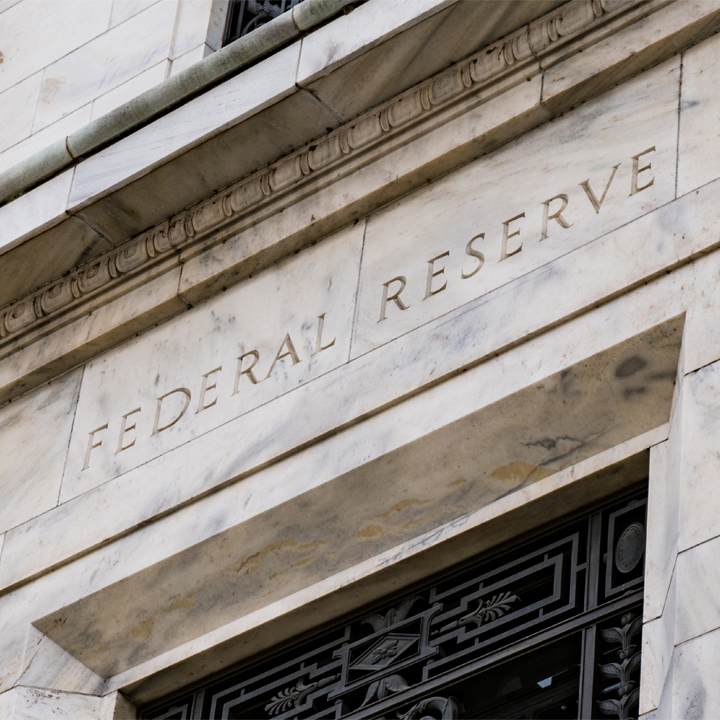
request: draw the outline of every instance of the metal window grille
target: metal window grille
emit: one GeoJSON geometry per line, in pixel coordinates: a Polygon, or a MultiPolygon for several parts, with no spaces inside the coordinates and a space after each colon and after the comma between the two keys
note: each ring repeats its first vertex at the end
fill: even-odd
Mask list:
{"type": "Polygon", "coordinates": [[[623,496],[533,535],[525,541],[462,564],[443,576],[317,632],[313,637],[243,664],[146,708],[141,717],[150,720],[188,720],[225,718],[239,720],[306,720],[337,719],[413,720],[469,718],[631,718],[638,708],[646,515],[646,490],[623,496]]]}
{"type": "Polygon", "coordinates": [[[224,46],[247,34],[276,17],[290,10],[303,0],[232,0],[228,12],[228,19],[225,33],[224,46]]]}

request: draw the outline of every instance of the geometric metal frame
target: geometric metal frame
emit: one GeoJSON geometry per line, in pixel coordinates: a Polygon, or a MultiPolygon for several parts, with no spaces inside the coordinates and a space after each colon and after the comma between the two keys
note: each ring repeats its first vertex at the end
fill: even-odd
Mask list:
{"type": "MultiPolygon", "coordinates": [[[[319,720],[323,718],[454,718],[473,711],[474,694],[486,675],[522,665],[532,654],[577,646],[578,658],[568,663],[566,694],[572,695],[580,718],[604,717],[628,718],[638,703],[646,509],[646,487],[627,492],[456,567],[315,632],[301,640],[245,662],[143,708],[141,717],[148,720],[188,720],[224,718],[291,720],[319,720]]],[[[495,706],[493,717],[526,717],[512,713],[530,712],[517,701],[495,706]]],[[[532,693],[551,698],[553,693],[540,683],[541,690],[532,685],[532,693]]]]}

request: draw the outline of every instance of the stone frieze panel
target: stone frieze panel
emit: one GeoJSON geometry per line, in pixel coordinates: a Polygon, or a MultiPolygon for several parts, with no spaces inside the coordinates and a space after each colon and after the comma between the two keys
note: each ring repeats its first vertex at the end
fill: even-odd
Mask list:
{"type": "MultiPolygon", "coordinates": [[[[63,502],[242,414],[268,402],[347,361],[364,223],[360,223],[232,288],[179,317],[86,364],[61,496],[63,502]]],[[[237,442],[254,442],[249,436],[237,442]]]]}
{"type": "Polygon", "coordinates": [[[358,321],[352,348],[355,357],[485,294],[674,199],[675,191],[679,63],[671,60],[598,99],[443,178],[369,217],[358,298],[358,321]]]}

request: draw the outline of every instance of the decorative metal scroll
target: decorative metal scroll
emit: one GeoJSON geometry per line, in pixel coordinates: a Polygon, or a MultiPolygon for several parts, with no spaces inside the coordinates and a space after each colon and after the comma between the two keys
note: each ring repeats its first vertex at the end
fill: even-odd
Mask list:
{"type": "Polygon", "coordinates": [[[232,0],[228,13],[228,21],[224,44],[228,44],[249,33],[278,16],[289,11],[303,0],[232,0]]]}
{"type": "MultiPolygon", "coordinates": [[[[624,719],[637,703],[639,654],[637,638],[642,617],[631,613],[643,599],[635,577],[639,571],[641,584],[644,547],[645,498],[635,496],[585,515],[493,557],[461,566],[433,584],[378,606],[303,643],[245,665],[206,682],[200,690],[178,695],[144,711],[144,719],[217,718],[291,720],[318,720],[322,718],[373,718],[377,720],[448,720],[461,717],[468,702],[471,712],[480,712],[467,683],[478,685],[474,678],[517,656],[525,658],[562,644],[578,648],[578,659],[565,662],[566,673],[541,673],[531,685],[536,692],[554,683],[547,691],[579,694],[580,682],[565,679],[576,670],[579,677],[596,676],[595,686],[582,689],[601,711],[624,719]],[[579,673],[581,636],[597,626],[606,646],[621,646],[602,653],[599,641],[596,657],[584,659],[601,672],[579,673]],[[615,577],[619,573],[625,592],[617,597],[615,577]],[[600,674],[615,681],[601,687],[600,674]]],[[[513,696],[508,689],[507,698],[519,697],[514,711],[529,700],[518,690],[513,696]]],[[[492,706],[492,712],[506,712],[502,696],[492,706]]]]}

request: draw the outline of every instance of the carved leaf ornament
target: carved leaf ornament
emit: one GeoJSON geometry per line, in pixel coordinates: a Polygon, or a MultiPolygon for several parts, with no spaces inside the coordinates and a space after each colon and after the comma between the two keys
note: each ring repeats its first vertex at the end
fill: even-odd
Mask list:
{"type": "Polygon", "coordinates": [[[477,609],[463,616],[459,621],[459,625],[468,625],[473,624],[478,628],[486,622],[491,622],[501,617],[511,610],[512,604],[519,601],[519,597],[509,591],[498,595],[494,595],[490,600],[480,600],[477,609]]]}
{"type": "Polygon", "coordinates": [[[621,645],[616,651],[621,661],[600,665],[599,669],[604,677],[618,680],[616,689],[619,697],[598,701],[598,706],[603,714],[616,717],[620,720],[630,720],[630,710],[638,704],[640,691],[637,682],[631,678],[631,674],[639,669],[641,661],[641,654],[636,646],[632,641],[642,627],[642,617],[635,618],[630,612],[621,617],[622,626],[618,628],[610,628],[601,631],[602,638],[609,644],[621,645]]]}
{"type": "Polygon", "coordinates": [[[334,675],[306,685],[302,679],[293,687],[284,689],[276,695],[272,697],[270,702],[265,707],[265,711],[269,713],[271,716],[280,714],[292,708],[296,708],[300,706],[308,695],[316,690],[326,686],[338,679],[338,675],[334,675]]]}
{"type": "MultiPolygon", "coordinates": [[[[551,14],[534,22],[436,76],[317,140],[144,233],[32,293],[0,308],[0,340],[8,340],[83,302],[88,296],[120,282],[131,273],[143,269],[227,224],[251,214],[283,193],[313,179],[319,172],[328,170],[425,117],[470,94],[526,61],[530,62],[562,40],[588,30],[598,21],[637,4],[641,0],[571,0],[551,14]]],[[[248,9],[254,13],[253,23],[268,20],[300,0],[249,0],[248,9]]]]}

